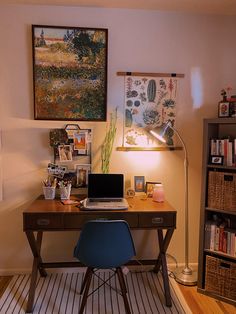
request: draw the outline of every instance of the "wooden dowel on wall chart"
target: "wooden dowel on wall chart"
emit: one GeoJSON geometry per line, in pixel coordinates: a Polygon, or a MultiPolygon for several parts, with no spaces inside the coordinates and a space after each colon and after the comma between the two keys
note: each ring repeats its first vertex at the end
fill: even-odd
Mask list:
{"type": "Polygon", "coordinates": [[[141,76],[148,77],[146,76],[153,77],[175,77],[182,78],[186,75],[182,74],[174,73],[152,73],[136,72],[117,72],[117,76],[141,76]]]}

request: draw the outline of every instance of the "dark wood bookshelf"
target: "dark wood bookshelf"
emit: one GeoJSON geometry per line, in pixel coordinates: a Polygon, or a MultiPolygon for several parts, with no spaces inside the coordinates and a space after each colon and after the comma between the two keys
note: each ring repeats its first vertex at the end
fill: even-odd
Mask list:
{"type": "MultiPolygon", "coordinates": [[[[209,269],[206,262],[212,257],[218,260],[226,263],[230,263],[231,266],[235,267],[236,263],[236,256],[232,256],[231,254],[227,254],[217,250],[211,250],[205,247],[205,223],[215,216],[230,221],[230,229],[234,230],[236,223],[236,208],[232,210],[231,208],[212,208],[208,203],[208,197],[209,173],[215,171],[218,173],[231,174],[235,180],[236,167],[232,166],[218,165],[209,163],[211,150],[210,149],[210,143],[211,139],[223,139],[229,137],[235,140],[236,136],[236,118],[217,118],[213,119],[204,119],[203,128],[203,142],[202,165],[202,179],[201,202],[200,224],[199,243],[198,280],[197,291],[204,294],[231,304],[236,305],[236,299],[234,298],[226,297],[224,293],[214,293],[214,286],[215,282],[209,282],[209,277],[206,276],[209,269]],[[208,288],[212,285],[213,289],[208,288]]],[[[218,278],[216,273],[216,283],[218,278]]],[[[230,280],[226,278],[225,282],[230,280]]],[[[236,278],[230,278],[234,281],[236,278]]]]}

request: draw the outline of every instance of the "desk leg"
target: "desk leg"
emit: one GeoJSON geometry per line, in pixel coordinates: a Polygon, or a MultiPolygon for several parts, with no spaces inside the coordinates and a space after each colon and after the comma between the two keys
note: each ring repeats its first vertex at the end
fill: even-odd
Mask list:
{"type": "Polygon", "coordinates": [[[28,300],[27,304],[26,313],[31,313],[32,311],[33,306],[36,287],[37,277],[37,273],[39,269],[39,271],[41,276],[47,277],[47,274],[45,270],[40,264],[41,262],[42,264],[42,259],[40,255],[41,246],[42,240],[42,235],[44,234],[40,230],[37,234],[37,240],[34,235],[32,231],[26,231],[27,238],[29,243],[34,257],[31,275],[30,287],[29,292],[28,300]]]}
{"type": "Polygon", "coordinates": [[[174,229],[168,229],[164,238],[163,237],[163,232],[162,228],[157,230],[158,234],[159,250],[160,250],[157,261],[154,268],[154,272],[158,272],[160,270],[160,266],[162,266],[162,273],[164,288],[165,294],[166,306],[171,307],[172,305],[170,290],[168,272],[166,258],[166,252],[172,236],[174,231],[174,229]]]}

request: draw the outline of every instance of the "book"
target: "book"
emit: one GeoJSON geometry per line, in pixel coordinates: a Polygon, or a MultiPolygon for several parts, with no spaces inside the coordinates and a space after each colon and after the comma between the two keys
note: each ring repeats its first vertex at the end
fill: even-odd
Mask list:
{"type": "Polygon", "coordinates": [[[235,239],[234,244],[235,242],[234,250],[234,254],[232,255],[236,257],[236,233],[235,235],[235,239]]]}
{"type": "Polygon", "coordinates": [[[210,226],[210,250],[214,250],[215,246],[215,238],[216,224],[213,222],[210,226]]]}
{"type": "Polygon", "coordinates": [[[224,144],[225,146],[224,141],[224,139],[220,139],[219,142],[219,154],[220,156],[224,156],[224,151],[225,149],[224,144]]]}
{"type": "Polygon", "coordinates": [[[219,238],[220,230],[219,226],[216,226],[215,231],[215,244],[214,249],[215,251],[219,251],[219,238]]]}
{"type": "Polygon", "coordinates": [[[216,139],[216,155],[220,155],[220,145],[219,144],[220,140],[218,139],[216,139]]]}
{"type": "Polygon", "coordinates": [[[227,253],[227,231],[224,230],[223,232],[222,239],[222,251],[223,253],[227,253]]]}
{"type": "Polygon", "coordinates": [[[234,162],[234,166],[236,166],[236,139],[234,139],[234,143],[233,148],[234,148],[233,152],[234,156],[233,155],[234,162]]]}
{"type": "Polygon", "coordinates": [[[216,146],[216,139],[211,139],[210,144],[210,155],[213,155],[211,156],[217,155],[216,151],[217,153],[216,146]]]}
{"type": "Polygon", "coordinates": [[[233,164],[232,157],[233,157],[232,142],[229,141],[228,143],[228,147],[227,162],[227,166],[232,166],[233,164]]]}
{"type": "Polygon", "coordinates": [[[229,139],[225,139],[224,142],[224,165],[227,166],[228,152],[228,147],[229,139]]]}
{"type": "Polygon", "coordinates": [[[230,255],[231,253],[231,231],[229,230],[226,231],[227,240],[225,241],[227,241],[226,244],[226,253],[230,255]]]}
{"type": "Polygon", "coordinates": [[[205,249],[210,249],[210,245],[211,231],[211,223],[213,222],[206,222],[205,224],[205,228],[204,241],[205,241],[204,245],[205,249]]]}
{"type": "Polygon", "coordinates": [[[235,232],[230,232],[231,237],[230,244],[230,255],[235,256],[236,256],[235,253],[235,232]]]}
{"type": "Polygon", "coordinates": [[[220,224],[219,229],[219,251],[223,252],[224,235],[224,231],[226,224],[225,222],[224,222],[220,224]]]}

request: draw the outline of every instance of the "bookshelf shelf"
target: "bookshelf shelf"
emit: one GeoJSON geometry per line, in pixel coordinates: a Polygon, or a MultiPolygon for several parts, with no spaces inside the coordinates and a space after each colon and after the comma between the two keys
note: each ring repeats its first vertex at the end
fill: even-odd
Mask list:
{"type": "Polygon", "coordinates": [[[207,167],[209,168],[216,169],[229,170],[236,171],[236,167],[234,166],[226,166],[212,165],[208,164],[207,167]]]}
{"type": "Polygon", "coordinates": [[[225,253],[213,250],[208,249],[204,249],[205,252],[209,254],[212,254],[216,256],[220,256],[222,257],[229,258],[230,260],[232,259],[236,261],[236,257],[225,253]]]}
{"type": "Polygon", "coordinates": [[[232,216],[235,215],[236,217],[236,211],[229,211],[225,210],[217,209],[206,207],[205,210],[208,211],[218,213],[225,215],[225,214],[232,215],[232,216]]]}
{"type": "Polygon", "coordinates": [[[215,119],[205,119],[203,131],[203,156],[202,161],[203,163],[201,201],[200,226],[199,251],[199,259],[198,263],[199,267],[198,276],[198,292],[205,294],[232,304],[236,305],[236,289],[235,284],[229,287],[229,292],[224,290],[224,285],[234,283],[236,279],[234,274],[230,273],[230,269],[236,267],[236,168],[236,118],[217,118],[215,119]],[[215,164],[214,156],[223,156],[220,160],[221,164],[215,164]],[[221,277],[220,273],[220,265],[227,265],[221,277]]]}

